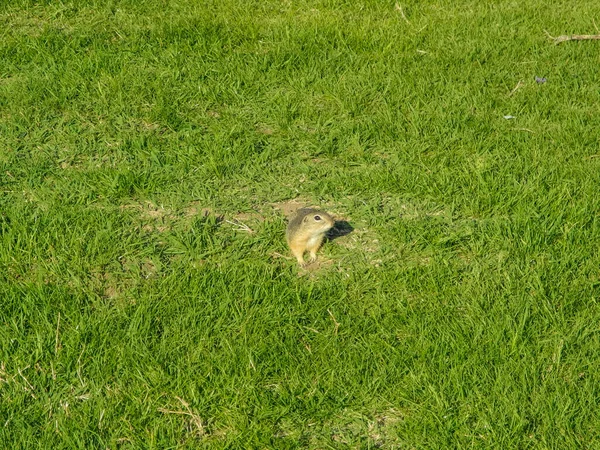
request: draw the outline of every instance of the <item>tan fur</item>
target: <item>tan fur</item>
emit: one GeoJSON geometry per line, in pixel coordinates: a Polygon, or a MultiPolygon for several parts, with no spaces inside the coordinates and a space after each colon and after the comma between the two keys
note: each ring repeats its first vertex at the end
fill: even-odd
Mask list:
{"type": "Polygon", "coordinates": [[[315,261],[317,257],[316,253],[319,249],[328,230],[332,228],[334,224],[333,218],[327,213],[320,210],[309,208],[301,208],[296,214],[289,223],[286,232],[286,236],[289,247],[301,266],[305,265],[303,255],[308,250],[310,254],[310,258],[309,263],[315,261]],[[316,216],[320,219],[316,221],[316,216]]]}

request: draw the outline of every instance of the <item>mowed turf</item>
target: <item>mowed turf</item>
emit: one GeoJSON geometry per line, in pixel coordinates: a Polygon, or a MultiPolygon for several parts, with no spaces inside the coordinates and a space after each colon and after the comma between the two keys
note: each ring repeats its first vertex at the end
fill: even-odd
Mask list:
{"type": "Polygon", "coordinates": [[[600,41],[554,43],[545,35],[594,34],[600,19],[600,2],[590,0],[560,1],[355,1],[117,1],[15,1],[0,3],[0,443],[7,448],[416,448],[600,448],[600,144],[600,41]],[[299,204],[320,206],[350,224],[354,231],[325,244],[317,266],[301,271],[285,246],[285,210],[299,204]]]}

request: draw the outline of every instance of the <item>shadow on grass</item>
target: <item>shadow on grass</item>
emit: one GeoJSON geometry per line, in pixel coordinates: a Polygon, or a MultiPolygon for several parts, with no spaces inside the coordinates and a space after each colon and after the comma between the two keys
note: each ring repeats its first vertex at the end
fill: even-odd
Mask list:
{"type": "Polygon", "coordinates": [[[330,229],[326,235],[326,238],[328,241],[332,241],[336,239],[347,235],[354,231],[354,228],[350,224],[350,223],[344,220],[335,221],[334,226],[330,229]]]}

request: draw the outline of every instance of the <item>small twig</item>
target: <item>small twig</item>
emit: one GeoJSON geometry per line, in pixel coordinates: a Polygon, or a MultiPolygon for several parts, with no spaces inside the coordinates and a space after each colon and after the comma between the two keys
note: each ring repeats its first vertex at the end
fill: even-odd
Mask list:
{"type": "Polygon", "coordinates": [[[399,11],[403,19],[409,24],[410,24],[410,22],[407,18],[404,12],[402,7],[397,3],[395,5],[395,10],[399,11]]]}
{"type": "Polygon", "coordinates": [[[568,41],[596,40],[600,40],[600,34],[594,35],[563,35],[556,37],[554,37],[545,30],[544,31],[549,39],[553,40],[555,44],[557,44],[568,41]]]}
{"type": "Polygon", "coordinates": [[[592,155],[589,156],[585,158],[587,159],[591,159],[600,158],[600,154],[596,154],[592,155]]]}
{"type": "Polygon", "coordinates": [[[511,96],[519,89],[524,85],[522,80],[519,80],[519,81],[515,87],[513,89],[508,95],[509,97],[511,96]]]}

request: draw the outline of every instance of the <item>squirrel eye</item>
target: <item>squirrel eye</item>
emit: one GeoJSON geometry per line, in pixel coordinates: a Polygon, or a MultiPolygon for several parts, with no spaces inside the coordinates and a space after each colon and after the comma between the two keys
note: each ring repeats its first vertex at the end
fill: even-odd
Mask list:
{"type": "Polygon", "coordinates": [[[321,219],[322,218],[318,215],[315,215],[314,218],[316,221],[320,221],[321,219]]]}

